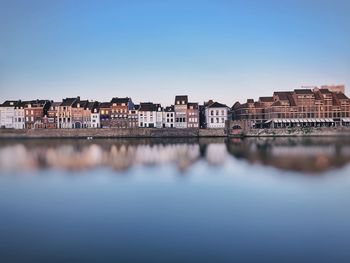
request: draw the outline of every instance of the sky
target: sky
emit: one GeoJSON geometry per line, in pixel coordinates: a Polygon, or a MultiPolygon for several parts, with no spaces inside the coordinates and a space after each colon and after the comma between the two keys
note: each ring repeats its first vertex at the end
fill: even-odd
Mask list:
{"type": "Polygon", "coordinates": [[[233,1],[222,0],[210,1],[156,0],[94,1],[84,0],[70,1],[0,0],[0,100],[13,99],[32,99],[41,98],[59,101],[64,97],[80,96],[81,98],[108,101],[113,97],[131,97],[134,102],[151,101],[168,105],[174,102],[174,95],[188,94],[190,101],[201,103],[210,99],[232,106],[234,102],[269,95],[278,90],[291,90],[305,86],[340,84],[350,87],[350,1],[299,0],[289,1],[255,0],[233,1]]]}

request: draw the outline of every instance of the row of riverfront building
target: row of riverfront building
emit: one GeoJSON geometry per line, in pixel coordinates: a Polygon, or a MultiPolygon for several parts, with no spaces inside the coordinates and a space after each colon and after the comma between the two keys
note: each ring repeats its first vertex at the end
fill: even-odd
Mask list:
{"type": "MultiPolygon", "coordinates": [[[[160,103],[142,102],[136,105],[129,96],[124,98],[114,97],[108,102],[103,102],[83,100],[79,97],[66,98],[59,102],[48,100],[33,100],[29,101],[15,100],[7,100],[0,105],[0,127],[11,129],[65,129],[96,128],[207,128],[235,128],[227,126],[234,121],[245,121],[252,129],[271,128],[341,126],[350,126],[350,100],[345,94],[345,85],[336,86],[306,87],[289,91],[275,91],[272,96],[261,97],[256,101],[249,99],[244,103],[236,102],[231,108],[224,104],[210,100],[201,104],[194,102],[189,102],[187,95],[175,96],[174,105],[163,107],[160,103]]],[[[235,125],[237,129],[241,127],[235,125]]]]}

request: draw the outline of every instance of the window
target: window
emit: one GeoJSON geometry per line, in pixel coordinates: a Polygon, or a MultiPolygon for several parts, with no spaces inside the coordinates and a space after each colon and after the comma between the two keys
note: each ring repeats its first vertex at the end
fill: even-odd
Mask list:
{"type": "Polygon", "coordinates": [[[226,122],[225,121],[224,118],[221,118],[222,123],[226,122]]]}
{"type": "Polygon", "coordinates": [[[219,118],[216,118],[216,123],[219,123],[219,118]]]}
{"type": "Polygon", "coordinates": [[[214,118],[211,118],[211,123],[214,123],[214,118]]]}
{"type": "Polygon", "coordinates": [[[216,110],[216,114],[218,117],[219,113],[219,110],[216,110]]]}
{"type": "Polygon", "coordinates": [[[212,109],[211,111],[211,115],[214,115],[214,111],[212,109]]]}

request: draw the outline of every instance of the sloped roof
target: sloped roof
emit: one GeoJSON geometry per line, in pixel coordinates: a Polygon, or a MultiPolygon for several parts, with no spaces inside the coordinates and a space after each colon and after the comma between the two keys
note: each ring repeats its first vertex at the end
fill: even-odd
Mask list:
{"type": "Polygon", "coordinates": [[[160,104],[155,104],[150,102],[146,102],[144,103],[140,103],[140,106],[139,111],[158,111],[158,108],[161,107],[160,104]]]}
{"type": "Polygon", "coordinates": [[[192,105],[193,109],[198,109],[198,103],[188,103],[188,108],[189,110],[192,105]]]}
{"type": "Polygon", "coordinates": [[[323,94],[332,94],[332,93],[329,89],[325,88],[322,88],[318,90],[323,94]]]}
{"type": "Polygon", "coordinates": [[[179,95],[175,96],[175,105],[177,101],[185,101],[185,104],[189,103],[188,102],[188,96],[186,95],[179,95]]]}
{"type": "Polygon", "coordinates": [[[320,93],[321,92],[314,92],[315,98],[315,100],[323,100],[323,98],[320,93]]]}
{"type": "Polygon", "coordinates": [[[231,109],[238,109],[241,105],[239,101],[235,102],[233,106],[232,105],[231,109]]]}
{"type": "Polygon", "coordinates": [[[7,100],[2,104],[0,104],[0,107],[14,107],[21,101],[17,100],[7,100]]]}
{"type": "Polygon", "coordinates": [[[294,90],[295,94],[313,94],[313,91],[310,89],[296,89],[294,90]]]}
{"type": "Polygon", "coordinates": [[[74,102],[78,99],[80,98],[65,98],[67,99],[63,99],[61,105],[59,106],[72,106],[74,102]]]}
{"type": "Polygon", "coordinates": [[[288,97],[288,95],[292,93],[293,92],[287,91],[276,91],[278,92],[274,92],[273,95],[276,96],[281,100],[289,100],[288,97]]]}
{"type": "Polygon", "coordinates": [[[264,97],[259,97],[259,101],[264,102],[273,102],[274,100],[275,99],[271,96],[268,96],[264,97]]]}
{"type": "Polygon", "coordinates": [[[123,98],[115,97],[113,98],[112,98],[111,102],[112,104],[116,103],[117,105],[120,104],[124,103],[127,104],[131,101],[131,98],[127,97],[123,98]]]}
{"type": "Polygon", "coordinates": [[[270,106],[282,106],[282,105],[281,101],[276,101],[270,106]]]}
{"type": "Polygon", "coordinates": [[[86,108],[89,102],[88,100],[76,100],[72,105],[73,108],[76,108],[78,105],[79,103],[80,107],[81,108],[86,108]]]}
{"type": "Polygon", "coordinates": [[[228,106],[227,105],[216,102],[213,103],[206,107],[211,108],[228,108],[228,106]]]}
{"type": "Polygon", "coordinates": [[[335,93],[336,97],[341,100],[345,100],[350,99],[343,93],[335,93]]]}
{"type": "Polygon", "coordinates": [[[170,106],[165,107],[165,112],[174,112],[174,106],[172,105],[170,106]]]}
{"type": "Polygon", "coordinates": [[[111,107],[111,103],[109,102],[104,102],[100,103],[99,107],[102,108],[110,108],[111,107]]]}
{"type": "Polygon", "coordinates": [[[50,105],[53,107],[56,107],[61,105],[62,102],[54,102],[50,105]]]}

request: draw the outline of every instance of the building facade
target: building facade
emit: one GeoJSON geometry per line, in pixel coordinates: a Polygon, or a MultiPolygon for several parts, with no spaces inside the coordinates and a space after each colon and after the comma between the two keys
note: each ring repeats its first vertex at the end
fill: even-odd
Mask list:
{"type": "Polygon", "coordinates": [[[109,102],[102,102],[100,105],[100,122],[101,128],[109,128],[111,125],[111,103],[109,102]]]}
{"type": "Polygon", "coordinates": [[[163,115],[161,106],[160,104],[156,104],[149,102],[143,102],[145,103],[140,103],[140,107],[138,111],[138,117],[139,127],[148,128],[162,128],[162,119],[163,115]]]}
{"type": "Polygon", "coordinates": [[[261,97],[267,99],[261,99],[257,102],[250,100],[243,104],[236,102],[232,109],[234,120],[245,120],[250,122],[252,128],[283,127],[316,127],[329,126],[348,125],[350,122],[350,99],[344,94],[345,86],[323,86],[320,88],[316,87],[300,89],[296,89],[293,91],[284,91],[274,92],[272,97],[261,97]]]}
{"type": "Polygon", "coordinates": [[[57,129],[58,127],[58,108],[61,104],[61,102],[52,102],[50,108],[48,109],[47,116],[48,117],[47,121],[48,125],[48,128],[53,129],[57,129]]]}
{"type": "Polygon", "coordinates": [[[96,101],[92,103],[92,106],[90,101],[89,108],[91,117],[90,118],[90,128],[99,128],[101,127],[100,120],[100,103],[96,101]]]}
{"type": "Polygon", "coordinates": [[[0,107],[0,128],[14,128],[14,124],[15,108],[19,102],[20,101],[8,100],[1,104],[0,107]]]}
{"type": "Polygon", "coordinates": [[[186,95],[180,95],[175,97],[174,109],[175,111],[175,128],[187,128],[187,112],[188,96],[186,95]]]}
{"type": "Polygon", "coordinates": [[[175,126],[175,113],[174,106],[172,105],[165,108],[163,112],[163,127],[166,128],[174,128],[175,126]]]}
{"type": "Polygon", "coordinates": [[[138,110],[139,112],[140,105],[134,105],[133,109],[129,110],[128,117],[128,128],[137,128],[139,125],[138,116],[139,118],[138,110]]]}
{"type": "Polygon", "coordinates": [[[14,125],[13,123],[14,129],[25,129],[25,113],[24,109],[26,105],[27,102],[19,101],[18,102],[15,107],[14,112],[14,125]]]}
{"type": "Polygon", "coordinates": [[[199,128],[199,107],[198,103],[188,103],[187,108],[187,128],[199,128]]]}
{"type": "Polygon", "coordinates": [[[47,116],[49,108],[50,108],[52,102],[48,100],[41,100],[37,100],[29,101],[25,106],[24,111],[25,109],[25,125],[26,129],[37,129],[46,128],[45,122],[44,121],[44,117],[47,116]]]}
{"type": "Polygon", "coordinates": [[[61,104],[58,107],[57,115],[58,121],[58,128],[65,129],[69,128],[73,128],[72,112],[73,104],[78,100],[80,100],[80,97],[75,97],[77,98],[69,98],[63,99],[61,104]]]}
{"type": "Polygon", "coordinates": [[[116,97],[111,100],[111,116],[110,125],[111,127],[122,128],[127,128],[129,123],[129,119],[128,117],[129,111],[133,109],[134,105],[130,97],[123,98],[120,98],[116,97]]]}
{"type": "Polygon", "coordinates": [[[213,102],[213,103],[207,105],[205,109],[206,123],[207,128],[213,129],[214,128],[225,128],[226,126],[226,122],[228,118],[228,107],[225,105],[217,102],[213,102]]]}

